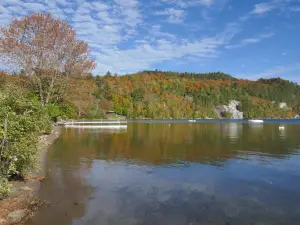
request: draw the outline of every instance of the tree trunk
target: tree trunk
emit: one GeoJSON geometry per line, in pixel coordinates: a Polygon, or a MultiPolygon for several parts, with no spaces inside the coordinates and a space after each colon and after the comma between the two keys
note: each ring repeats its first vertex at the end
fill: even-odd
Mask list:
{"type": "Polygon", "coordinates": [[[56,75],[54,75],[51,80],[51,81],[47,95],[46,99],[45,104],[48,104],[50,100],[53,90],[55,81],[56,75]]]}
{"type": "Polygon", "coordinates": [[[37,82],[39,92],[40,100],[43,105],[45,104],[44,99],[44,93],[41,80],[37,74],[36,76],[35,74],[34,79],[36,79],[36,84],[37,82]]]}

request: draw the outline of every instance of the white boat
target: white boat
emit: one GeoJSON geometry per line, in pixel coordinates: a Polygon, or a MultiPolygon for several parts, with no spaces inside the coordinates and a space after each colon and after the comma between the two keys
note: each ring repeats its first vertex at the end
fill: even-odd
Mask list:
{"type": "Polygon", "coordinates": [[[197,121],[195,120],[188,120],[189,122],[194,123],[197,121]]]}
{"type": "Polygon", "coordinates": [[[264,121],[262,120],[251,119],[253,120],[248,120],[249,123],[264,123],[264,121]]]}

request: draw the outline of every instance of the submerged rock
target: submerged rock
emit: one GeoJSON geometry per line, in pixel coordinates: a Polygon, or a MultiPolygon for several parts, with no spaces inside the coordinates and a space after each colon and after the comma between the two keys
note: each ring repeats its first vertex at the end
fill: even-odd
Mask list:
{"type": "Polygon", "coordinates": [[[26,210],[16,210],[18,211],[11,212],[8,216],[9,220],[13,223],[17,223],[21,222],[21,221],[26,215],[26,210]]]}
{"type": "Polygon", "coordinates": [[[25,187],[20,187],[21,190],[28,191],[33,191],[33,189],[27,186],[23,186],[25,187]]]}

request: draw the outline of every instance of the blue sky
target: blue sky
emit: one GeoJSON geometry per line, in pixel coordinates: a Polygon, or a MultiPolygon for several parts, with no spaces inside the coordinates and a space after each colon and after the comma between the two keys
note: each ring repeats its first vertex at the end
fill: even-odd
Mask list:
{"type": "Polygon", "coordinates": [[[92,51],[91,56],[97,60],[97,67],[93,74],[104,74],[109,71],[121,74],[150,69],[197,72],[223,71],[237,77],[251,79],[275,77],[279,76],[300,83],[300,0],[0,0],[0,25],[7,25],[12,17],[20,17],[30,13],[41,12],[50,12],[55,16],[69,21],[72,26],[76,28],[79,38],[87,41],[92,51]]]}

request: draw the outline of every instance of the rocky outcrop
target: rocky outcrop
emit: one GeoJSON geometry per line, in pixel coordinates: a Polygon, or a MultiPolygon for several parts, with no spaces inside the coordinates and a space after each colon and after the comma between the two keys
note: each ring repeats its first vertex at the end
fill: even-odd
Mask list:
{"type": "Polygon", "coordinates": [[[287,107],[287,103],[283,102],[282,101],[279,105],[280,108],[282,109],[286,109],[287,107]]]}
{"type": "Polygon", "coordinates": [[[240,112],[238,109],[240,105],[240,102],[235,100],[231,100],[228,105],[218,106],[214,107],[216,108],[216,111],[220,118],[223,119],[224,117],[225,112],[229,112],[231,115],[231,119],[243,119],[243,112],[240,112]]]}

